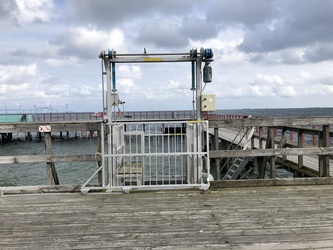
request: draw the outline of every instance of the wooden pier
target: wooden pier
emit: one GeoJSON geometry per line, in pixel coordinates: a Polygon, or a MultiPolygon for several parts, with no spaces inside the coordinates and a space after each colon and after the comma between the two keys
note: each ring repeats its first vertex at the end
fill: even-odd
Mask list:
{"type": "MultiPolygon", "coordinates": [[[[237,117],[232,119],[214,120],[209,120],[209,126],[214,136],[209,149],[210,151],[209,155],[213,162],[215,161],[214,177],[218,180],[221,178],[220,167],[216,167],[222,159],[242,157],[248,157],[255,158],[258,164],[259,178],[264,178],[266,171],[266,167],[269,166],[270,177],[274,178],[278,167],[284,168],[295,173],[295,177],[326,177],[333,176],[333,170],[330,166],[332,162],[331,158],[333,151],[330,141],[333,136],[333,132],[330,132],[330,127],[333,123],[333,117],[300,117],[278,118],[241,118],[237,117]],[[219,142],[223,140],[233,144],[238,144],[242,147],[245,142],[240,140],[237,131],[242,131],[243,135],[246,128],[255,128],[257,130],[251,138],[251,150],[238,150],[234,148],[230,149],[221,148],[219,142]],[[306,144],[304,140],[305,136],[313,136],[313,145],[306,144]],[[292,140],[292,136],[297,139],[292,140]],[[280,131],[276,134],[274,131],[280,131]]],[[[56,168],[54,164],[57,162],[86,161],[96,161],[96,157],[95,153],[82,155],[58,155],[52,154],[51,139],[51,133],[44,133],[46,151],[45,155],[37,155],[29,156],[25,155],[9,156],[0,156],[0,164],[7,164],[41,162],[45,162],[48,166],[48,184],[57,184],[56,168]]],[[[52,128],[52,132],[71,131],[97,131],[99,139],[102,121],[71,121],[69,122],[42,122],[0,123],[0,133],[38,133],[38,127],[42,125],[50,125],[52,128]]],[[[101,148],[101,138],[98,146],[101,148]]]]}
{"type": "MultiPolygon", "coordinates": [[[[273,174],[267,179],[224,181],[214,181],[209,191],[188,190],[131,192],[129,195],[116,193],[94,192],[84,196],[80,192],[80,186],[74,185],[64,186],[56,182],[56,163],[67,161],[98,161],[94,154],[76,155],[52,155],[51,133],[44,134],[45,144],[45,155],[23,156],[0,156],[0,164],[10,164],[30,162],[45,162],[48,170],[48,186],[8,187],[0,187],[0,249],[200,249],[333,249],[333,180],[330,165],[330,157],[333,153],[330,143],[332,135],[328,127],[333,124],[333,117],[308,118],[247,118],[210,121],[210,127],[215,135],[210,153],[212,161],[230,157],[256,157],[261,160],[261,174],[266,170],[266,165],[269,161],[271,174],[280,165],[292,163],[289,167],[307,176],[323,176],[315,178],[277,179],[273,174]],[[228,150],[219,148],[219,143],[222,139],[231,142],[235,130],[258,127],[258,131],[251,139],[252,148],[248,150],[228,150]],[[317,145],[306,146],[302,138],[305,133],[317,136],[317,145]],[[297,142],[285,139],[290,131],[297,133],[297,142]],[[315,158],[312,171],[307,157],[315,158]],[[317,129],[301,127],[314,124],[321,126],[317,129]],[[274,135],[274,129],[280,130],[280,136],[274,135]]],[[[100,139],[101,121],[79,122],[60,122],[0,124],[0,133],[19,132],[37,132],[40,125],[50,125],[53,131],[98,131],[100,139]]]]}
{"type": "Polygon", "coordinates": [[[0,198],[0,249],[7,249],[238,249],[254,250],[279,249],[333,249],[333,185],[319,185],[314,186],[290,186],[231,188],[221,189],[211,188],[205,192],[195,190],[147,192],[133,192],[129,194],[92,193],[85,196],[78,193],[39,194],[29,195],[6,195],[0,198]]]}
{"type": "MultiPolygon", "coordinates": [[[[258,163],[259,178],[264,178],[267,163],[269,163],[270,178],[274,178],[276,174],[276,167],[282,167],[294,172],[298,176],[311,177],[322,176],[332,176],[333,172],[330,166],[331,161],[330,158],[333,153],[333,149],[330,141],[333,135],[330,131],[330,126],[333,122],[333,118],[329,117],[293,117],[291,118],[249,118],[225,120],[212,120],[209,124],[211,132],[214,136],[213,143],[214,150],[210,150],[210,157],[215,159],[243,157],[251,157],[256,159],[258,163]],[[250,138],[251,150],[238,150],[234,147],[222,150],[219,147],[219,141],[222,140],[232,144],[237,145],[241,148],[245,145],[246,141],[243,136],[248,128],[256,128],[254,135],[250,138]],[[305,136],[312,136],[312,144],[306,144],[304,140],[305,136]],[[296,140],[293,138],[295,134],[296,140]],[[277,135],[279,130],[279,136],[277,135]]],[[[216,168],[215,176],[219,179],[220,169],[216,168]]]]}

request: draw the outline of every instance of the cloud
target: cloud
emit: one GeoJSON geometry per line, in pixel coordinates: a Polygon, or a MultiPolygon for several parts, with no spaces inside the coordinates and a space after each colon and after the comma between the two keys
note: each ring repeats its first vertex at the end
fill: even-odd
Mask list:
{"type": "Polygon", "coordinates": [[[123,33],[120,29],[116,28],[107,32],[99,30],[93,27],[72,27],[67,30],[59,35],[53,40],[49,42],[50,45],[56,47],[59,54],[64,57],[74,57],[84,59],[94,59],[98,58],[98,53],[106,49],[112,44],[113,49],[119,50],[125,52],[126,48],[124,42],[125,37],[123,33]]]}
{"type": "Polygon", "coordinates": [[[140,32],[137,37],[136,41],[142,44],[152,44],[157,47],[168,48],[177,48],[185,46],[189,43],[188,38],[181,33],[181,25],[177,20],[170,18],[165,18],[163,19],[157,20],[148,24],[141,28],[140,32]]]}
{"type": "Polygon", "coordinates": [[[255,79],[254,83],[258,85],[273,85],[271,86],[279,85],[283,85],[283,81],[279,76],[275,75],[271,75],[257,74],[255,79]]]}
{"type": "Polygon", "coordinates": [[[4,27],[12,25],[18,25],[18,18],[17,20],[18,12],[19,12],[18,7],[15,1],[9,0],[2,0],[0,3],[0,27],[4,27]]]}
{"type": "Polygon", "coordinates": [[[68,97],[70,96],[70,92],[78,92],[76,89],[72,90],[69,84],[58,84],[54,85],[48,86],[50,87],[44,90],[46,91],[43,92],[45,96],[52,96],[54,97],[59,96],[68,97]]]}
{"type": "Polygon", "coordinates": [[[117,77],[124,78],[141,79],[142,75],[141,68],[140,66],[132,65],[118,65],[120,66],[116,68],[117,73],[117,77]]]}
{"type": "Polygon", "coordinates": [[[102,28],[110,29],[116,25],[122,24],[125,21],[139,19],[143,17],[150,19],[156,15],[174,15],[186,13],[191,11],[191,6],[198,4],[202,1],[198,0],[184,0],[180,1],[176,0],[161,1],[149,0],[134,1],[130,0],[124,0],[120,1],[116,0],[96,0],[92,1],[88,0],[73,0],[74,15],[73,20],[80,24],[84,23],[88,25],[93,25],[102,28]]]}
{"type": "Polygon", "coordinates": [[[62,59],[50,58],[46,59],[45,61],[46,65],[53,67],[62,67],[68,65],[75,65],[79,64],[79,62],[77,58],[73,57],[63,57],[62,59]]]}
{"type": "Polygon", "coordinates": [[[77,88],[72,89],[72,93],[73,92],[79,95],[80,96],[87,97],[91,97],[95,96],[96,93],[99,93],[96,88],[96,87],[91,86],[87,85],[83,85],[77,88]]]}
{"type": "Polygon", "coordinates": [[[174,100],[178,100],[181,98],[191,97],[191,93],[188,88],[184,87],[180,82],[172,80],[170,80],[169,84],[165,85],[161,85],[157,87],[150,87],[149,86],[148,91],[144,92],[145,97],[149,100],[165,100],[169,99],[174,100]]]}
{"type": "Polygon", "coordinates": [[[297,94],[293,86],[276,86],[273,88],[275,93],[279,96],[281,97],[285,97],[289,98],[297,96],[297,94]]]}
{"type": "Polygon", "coordinates": [[[200,19],[195,16],[188,16],[182,20],[181,25],[179,32],[188,38],[192,40],[202,40],[212,38],[217,36],[218,30],[215,24],[214,23],[210,23],[205,19],[200,19]]]}
{"type": "Polygon", "coordinates": [[[12,66],[1,66],[0,64],[0,84],[7,85],[19,85],[26,82],[30,77],[33,77],[37,79],[39,75],[37,65],[35,64],[30,64],[32,65],[12,66]]]}
{"type": "Polygon", "coordinates": [[[256,85],[252,85],[250,88],[249,92],[251,95],[251,97],[264,97],[271,96],[271,97],[275,96],[275,94],[272,90],[272,86],[266,86],[256,85]]]}
{"type": "Polygon", "coordinates": [[[223,1],[212,1],[212,3],[209,7],[207,13],[207,18],[212,21],[219,22],[223,25],[232,24],[237,26],[241,24],[247,27],[253,28],[256,25],[266,21],[270,19],[275,10],[273,1],[269,0],[261,1],[263,0],[252,0],[251,2],[240,0],[225,0],[223,1]]]}
{"type": "Polygon", "coordinates": [[[53,0],[28,0],[30,1],[22,0],[16,0],[19,12],[19,19],[21,23],[31,22],[32,23],[43,23],[48,22],[51,20],[51,16],[53,12],[54,8],[53,0]]]}
{"type": "Polygon", "coordinates": [[[306,49],[304,53],[304,60],[307,62],[319,62],[323,61],[332,60],[333,58],[333,43],[321,44],[317,43],[312,46],[306,49]]]}
{"type": "Polygon", "coordinates": [[[0,5],[0,27],[11,26],[25,26],[31,23],[46,23],[50,22],[54,13],[54,7],[53,0],[28,0],[30,1],[24,0],[1,0],[0,5]]]}
{"type": "Polygon", "coordinates": [[[197,0],[185,0],[181,1],[171,0],[166,2],[164,1],[144,0],[140,1],[112,1],[98,0],[94,2],[84,0],[73,2],[73,9],[75,9],[74,22],[78,25],[83,25],[92,26],[103,31],[113,29],[115,26],[127,33],[126,41],[135,45],[140,44],[144,47],[150,45],[160,49],[168,49],[183,48],[187,46],[190,39],[206,38],[215,36],[217,32],[215,25],[212,23],[209,25],[204,15],[200,15],[199,6],[202,6],[202,2],[197,0]],[[131,8],[127,8],[130,4],[131,8]]]}
{"type": "MultiPolygon", "coordinates": [[[[17,105],[18,101],[23,105],[43,103],[43,105],[70,103],[70,109],[87,110],[101,109],[101,62],[97,55],[103,50],[113,49],[120,53],[142,53],[145,47],[148,53],[168,53],[189,52],[191,48],[212,48],[214,52],[214,60],[211,64],[213,71],[213,82],[205,87],[204,93],[216,93],[218,108],[280,106],[307,106],[309,96],[316,105],[326,106],[331,104],[333,80],[333,33],[331,32],[333,0],[314,1],[308,0],[281,1],[275,0],[253,0],[249,1],[233,0],[170,0],[166,1],[146,0],[135,1],[129,0],[74,0],[70,1],[56,0],[0,0],[0,28],[1,32],[0,65],[0,86],[1,103],[17,105]]],[[[116,64],[117,89],[121,99],[126,101],[126,106],[135,110],[192,108],[191,75],[190,63],[167,63],[131,64],[116,64]]]]}
{"type": "Polygon", "coordinates": [[[140,66],[138,66],[120,65],[120,66],[116,68],[117,85],[117,89],[118,89],[120,93],[127,95],[128,94],[134,94],[140,92],[140,88],[137,86],[136,82],[142,78],[142,74],[140,66]]]}
{"type": "Polygon", "coordinates": [[[288,2],[274,1],[266,1],[274,4],[270,6],[274,9],[269,16],[263,15],[267,20],[257,24],[251,29],[245,29],[243,42],[237,47],[242,51],[251,55],[250,60],[253,61],[267,62],[267,53],[271,53],[275,54],[280,51],[284,52],[293,49],[303,50],[304,54],[301,58],[290,58],[286,52],[279,60],[275,60],[276,63],[292,63],[315,62],[333,59],[332,47],[333,37],[331,30],[331,23],[333,23],[333,17],[330,13],[333,8],[333,1],[329,0],[322,0],[319,5],[316,1],[302,1],[297,0],[288,2]]]}

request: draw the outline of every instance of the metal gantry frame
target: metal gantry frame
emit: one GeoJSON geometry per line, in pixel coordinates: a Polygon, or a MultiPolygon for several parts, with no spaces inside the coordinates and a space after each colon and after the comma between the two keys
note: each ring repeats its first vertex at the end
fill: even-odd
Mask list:
{"type": "MultiPolygon", "coordinates": [[[[115,132],[110,129],[112,126],[117,124],[116,111],[113,107],[117,106],[119,101],[116,97],[117,88],[116,83],[116,63],[140,63],[187,62],[191,62],[192,78],[192,85],[191,90],[196,92],[195,100],[196,104],[195,116],[193,120],[198,122],[194,134],[190,135],[195,139],[195,143],[191,145],[190,152],[185,153],[191,155],[202,155],[204,144],[209,145],[204,139],[203,132],[201,104],[201,98],[203,90],[202,85],[202,63],[205,62],[205,67],[213,61],[213,50],[201,48],[200,51],[193,49],[186,53],[156,53],[152,54],[144,52],[143,54],[119,54],[113,50],[103,51],[98,55],[102,62],[102,81],[103,101],[103,111],[107,111],[104,115],[104,121],[107,129],[102,129],[102,132],[106,131],[109,135],[108,136],[107,149],[102,151],[102,166],[93,174],[96,175],[100,171],[102,171],[103,177],[102,189],[112,190],[112,184],[110,187],[110,183],[115,182],[114,177],[108,177],[110,181],[109,184],[105,183],[105,164],[107,164],[109,170],[115,167],[116,165],[114,161],[116,153],[109,151],[114,145],[113,137],[109,134],[115,132]],[[106,75],[107,83],[107,89],[105,94],[104,83],[104,75],[106,75]],[[105,71],[103,70],[104,65],[105,71]]],[[[196,157],[192,164],[193,169],[199,170],[202,175],[203,161],[202,157],[196,157]]],[[[88,183],[93,177],[93,176],[80,188],[84,194],[90,190],[86,187],[88,183]]],[[[203,176],[196,176],[195,183],[199,182],[203,183],[203,176]]],[[[208,172],[206,178],[209,188],[209,160],[208,163],[208,172]]],[[[129,187],[124,186],[123,191],[129,187]]],[[[206,158],[208,155],[208,149],[206,153],[206,158]]],[[[204,185],[205,189],[208,185],[204,185]]],[[[208,124],[206,130],[208,131],[208,124]]]]}
{"type": "MultiPolygon", "coordinates": [[[[106,74],[107,82],[107,87],[106,110],[106,114],[105,118],[112,122],[112,108],[114,105],[111,95],[117,93],[116,80],[116,63],[145,63],[186,62],[191,62],[192,78],[192,85],[191,90],[196,92],[196,120],[201,120],[202,118],[201,106],[202,86],[202,61],[207,65],[213,61],[213,54],[212,49],[208,48],[208,49],[201,48],[199,52],[195,48],[186,53],[156,53],[150,54],[146,53],[140,54],[117,54],[115,50],[104,51],[99,54],[99,58],[104,62],[105,72],[103,70],[103,75],[106,74]]],[[[105,96],[104,89],[104,80],[103,83],[103,101],[105,96]]],[[[103,102],[103,111],[105,105],[103,102]]]]}

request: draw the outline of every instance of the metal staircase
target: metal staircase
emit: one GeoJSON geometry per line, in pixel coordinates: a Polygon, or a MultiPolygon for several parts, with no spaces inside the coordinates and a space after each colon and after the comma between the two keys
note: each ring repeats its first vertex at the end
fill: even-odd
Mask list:
{"type": "Polygon", "coordinates": [[[238,178],[242,171],[245,167],[249,161],[249,158],[247,157],[237,157],[225,175],[222,180],[235,180],[238,178]]]}
{"type": "MultiPolygon", "coordinates": [[[[223,180],[236,180],[240,175],[242,171],[248,163],[249,162],[249,158],[247,157],[237,157],[234,161],[230,167],[227,172],[222,179],[223,180]]],[[[246,134],[247,136],[247,138],[243,147],[243,150],[247,150],[250,145],[251,139],[254,133],[254,129],[252,126],[252,128],[247,130],[242,139],[243,139],[246,134]]]]}

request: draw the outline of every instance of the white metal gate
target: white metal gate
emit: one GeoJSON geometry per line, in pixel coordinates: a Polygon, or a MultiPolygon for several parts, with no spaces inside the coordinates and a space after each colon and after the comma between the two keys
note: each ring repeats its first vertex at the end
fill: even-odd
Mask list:
{"type": "MultiPolygon", "coordinates": [[[[103,158],[103,165],[102,169],[105,177],[105,181],[102,187],[109,191],[120,190],[127,192],[132,189],[154,189],[177,188],[187,188],[196,187],[206,190],[209,186],[209,177],[208,132],[208,121],[172,121],[170,122],[139,122],[117,123],[107,124],[108,140],[103,158]]],[[[84,185],[83,190],[90,189],[84,185]]]]}

